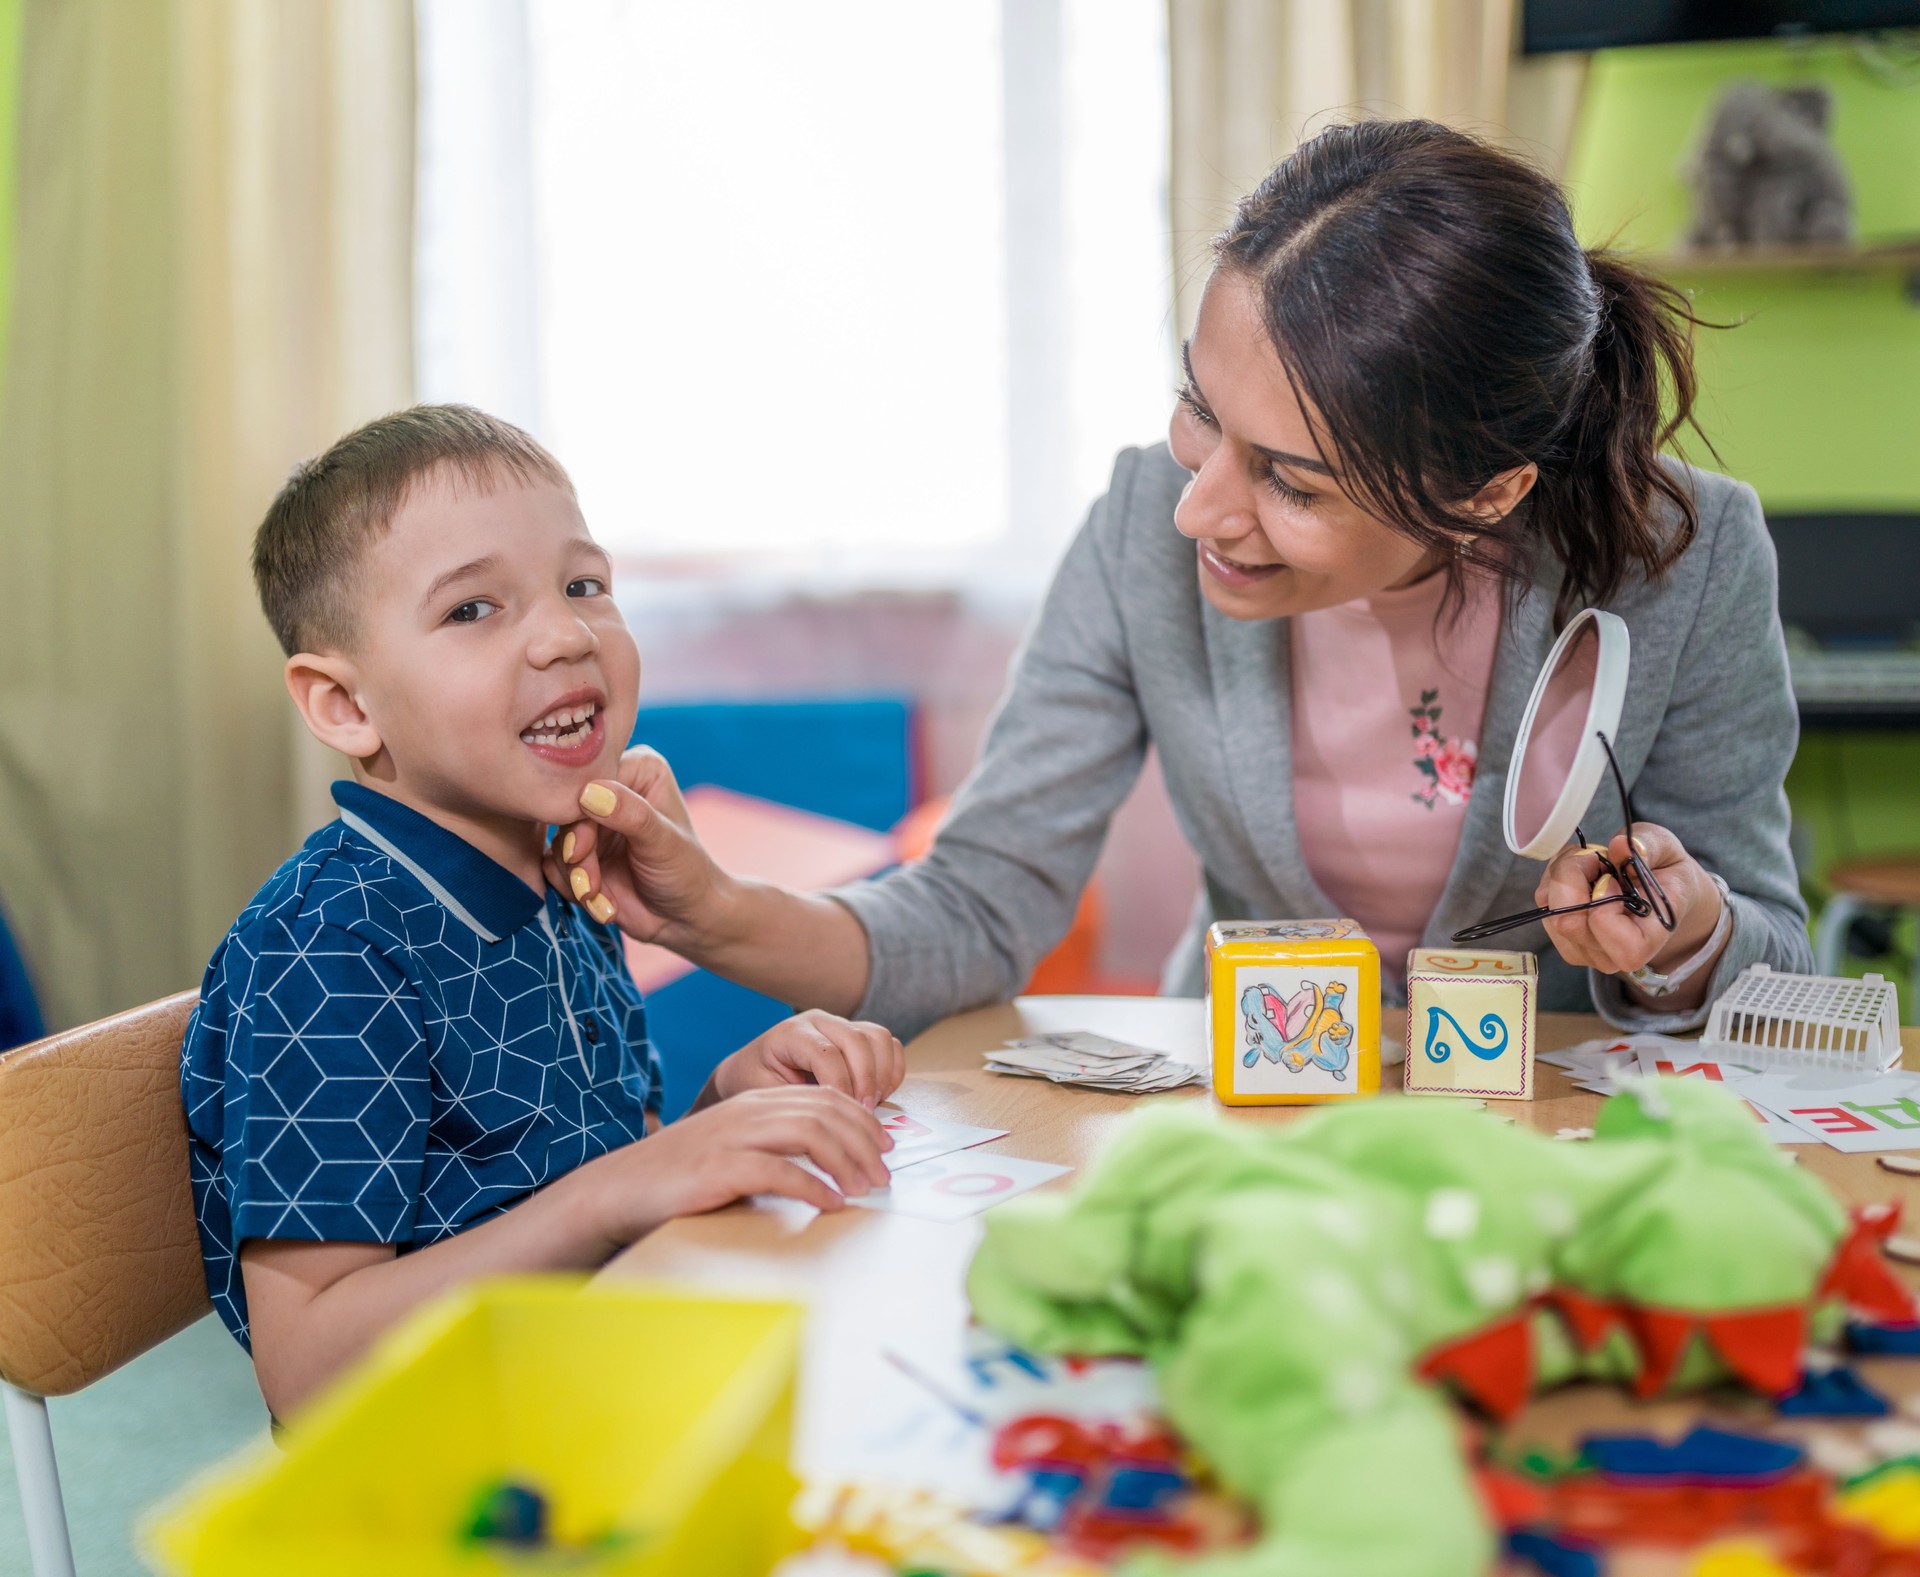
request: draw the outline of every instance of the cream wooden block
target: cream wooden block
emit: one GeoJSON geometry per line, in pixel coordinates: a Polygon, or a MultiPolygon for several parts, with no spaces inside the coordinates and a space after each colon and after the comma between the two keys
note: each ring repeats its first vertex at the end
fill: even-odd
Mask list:
{"type": "Polygon", "coordinates": [[[1406,1092],[1507,1099],[1533,1099],[1538,984],[1537,961],[1532,953],[1491,950],[1415,949],[1409,954],[1407,1048],[1404,1081],[1406,1092]]]}

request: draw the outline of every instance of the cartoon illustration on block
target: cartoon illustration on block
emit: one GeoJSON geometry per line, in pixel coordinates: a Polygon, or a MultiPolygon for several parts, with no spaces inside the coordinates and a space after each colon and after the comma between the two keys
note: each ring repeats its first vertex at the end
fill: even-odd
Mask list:
{"type": "Polygon", "coordinates": [[[1337,940],[1361,934],[1356,921],[1341,918],[1263,922],[1222,922],[1217,927],[1221,940],[1228,942],[1255,941],[1314,941],[1337,940]]]}
{"type": "Polygon", "coordinates": [[[1443,1036],[1442,1021],[1473,1056],[1489,1061],[1498,1059],[1507,1049],[1510,1038],[1505,1020],[1496,1012],[1484,1013],[1479,1022],[1479,1033],[1487,1043],[1483,1045],[1464,1029],[1447,1009],[1437,1006],[1428,1006],[1424,1052],[1435,1064],[1447,1061],[1454,1048],[1454,1043],[1443,1036]]]}
{"type": "Polygon", "coordinates": [[[1352,1100],[1377,1094],[1380,1086],[1380,990],[1378,949],[1352,917],[1217,920],[1208,928],[1206,1017],[1214,1093],[1226,1105],[1304,1105],[1352,1100]]]}
{"type": "Polygon", "coordinates": [[[1242,1065],[1252,1069],[1262,1055],[1298,1074],[1311,1062],[1344,1082],[1352,1052],[1355,1028],[1344,1019],[1346,983],[1334,980],[1323,990],[1316,982],[1308,981],[1285,1002],[1266,984],[1247,986],[1240,1000],[1248,1039],[1242,1065]]]}

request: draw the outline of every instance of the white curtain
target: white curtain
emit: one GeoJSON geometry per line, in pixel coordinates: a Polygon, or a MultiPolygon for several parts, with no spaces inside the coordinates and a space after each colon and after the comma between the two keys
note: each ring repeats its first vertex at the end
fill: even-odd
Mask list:
{"type": "Polygon", "coordinates": [[[259,882],[329,810],[323,792],[333,764],[300,736],[279,678],[280,656],[255,603],[247,563],[252,530],[290,468],[351,426],[411,398],[412,12],[407,0],[28,0],[22,46],[18,242],[0,442],[0,888],[53,1024],[68,1024],[195,984],[214,943],[259,882]]]}
{"type": "Polygon", "coordinates": [[[1208,240],[1224,226],[1235,203],[1304,137],[1325,125],[1362,116],[1434,118],[1502,141],[1558,174],[1564,163],[1584,78],[1585,56],[1520,57],[1515,47],[1515,0],[1170,0],[1169,35],[1172,81],[1171,203],[1180,331],[1189,333],[1208,265],[1208,240]]]}

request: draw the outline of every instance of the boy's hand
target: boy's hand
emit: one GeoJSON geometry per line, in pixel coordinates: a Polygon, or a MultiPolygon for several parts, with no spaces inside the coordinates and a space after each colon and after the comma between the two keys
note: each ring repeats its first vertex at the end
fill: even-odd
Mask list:
{"type": "Polygon", "coordinates": [[[608,1253],[623,1247],[670,1219],[708,1211],[755,1194],[773,1194],[800,1200],[828,1213],[844,1208],[845,1198],[887,1186],[890,1178],[881,1155],[894,1144],[873,1114],[837,1090],[785,1085],[752,1090],[694,1113],[652,1135],[587,1164],[561,1186],[593,1189],[600,1203],[595,1216],[605,1224],[608,1253]],[[798,1156],[808,1159],[838,1185],[838,1190],[795,1163],[798,1156]]]}
{"type": "Polygon", "coordinates": [[[641,745],[624,751],[616,776],[591,783],[581,796],[582,818],[558,829],[543,863],[548,882],[603,923],[613,922],[636,940],[673,946],[701,932],[715,896],[728,880],[700,843],[669,765],[657,751],[641,745]]]}
{"type": "Polygon", "coordinates": [[[815,1084],[846,1093],[870,1110],[892,1093],[904,1079],[904,1052],[900,1041],[879,1024],[850,1021],[816,1009],[788,1018],[723,1061],[715,1071],[709,1087],[713,1100],[726,1100],[750,1090],[815,1084]]]}

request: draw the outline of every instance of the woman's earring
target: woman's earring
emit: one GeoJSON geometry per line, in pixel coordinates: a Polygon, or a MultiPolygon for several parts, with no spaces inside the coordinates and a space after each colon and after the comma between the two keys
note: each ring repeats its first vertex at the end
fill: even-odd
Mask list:
{"type": "Polygon", "coordinates": [[[1465,536],[1459,536],[1454,539],[1454,549],[1456,557],[1464,557],[1468,554],[1472,538],[1465,536]]]}

